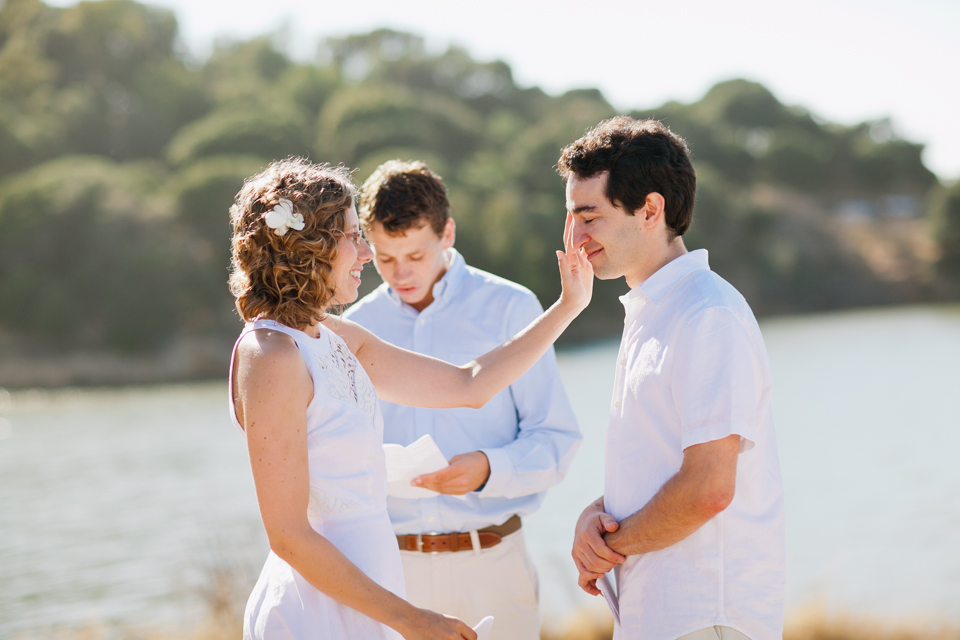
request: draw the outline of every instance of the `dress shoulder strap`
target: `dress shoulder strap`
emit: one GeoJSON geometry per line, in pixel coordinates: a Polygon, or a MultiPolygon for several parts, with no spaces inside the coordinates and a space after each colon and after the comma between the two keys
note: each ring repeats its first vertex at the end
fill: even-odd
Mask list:
{"type": "Polygon", "coordinates": [[[237,418],[235,400],[233,390],[236,353],[240,341],[251,332],[261,329],[267,329],[286,334],[293,338],[303,357],[309,373],[313,378],[314,374],[312,359],[306,356],[312,351],[312,343],[330,339],[321,332],[320,340],[312,338],[303,332],[285,325],[273,320],[265,319],[259,319],[252,322],[246,323],[235,343],[231,353],[228,377],[228,390],[229,410],[232,422],[242,433],[243,427],[237,418]]]}

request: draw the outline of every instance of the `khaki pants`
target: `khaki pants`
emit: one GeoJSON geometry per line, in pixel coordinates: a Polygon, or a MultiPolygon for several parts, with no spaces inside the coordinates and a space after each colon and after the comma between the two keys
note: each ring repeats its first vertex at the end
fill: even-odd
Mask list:
{"type": "Polygon", "coordinates": [[[713,626],[684,635],[676,640],[751,640],[745,635],[729,627],[721,626],[713,626]]]}
{"type": "Polygon", "coordinates": [[[401,551],[408,601],[418,607],[457,617],[472,627],[488,614],[495,617],[490,640],[538,640],[541,621],[538,606],[538,583],[536,571],[527,552],[522,530],[506,536],[497,546],[482,550],[478,556],[470,549],[453,552],[425,553],[413,551],[401,551]]]}

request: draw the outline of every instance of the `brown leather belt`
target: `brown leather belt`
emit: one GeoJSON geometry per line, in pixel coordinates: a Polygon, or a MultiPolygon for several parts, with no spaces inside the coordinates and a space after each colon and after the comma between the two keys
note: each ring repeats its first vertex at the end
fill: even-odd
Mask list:
{"type": "MultiPolygon", "coordinates": [[[[437,533],[402,535],[396,535],[400,550],[412,551],[433,552],[468,550],[473,549],[470,532],[455,532],[451,533],[437,533]]],[[[485,549],[495,546],[501,542],[502,538],[519,530],[522,524],[519,516],[515,515],[501,525],[482,528],[477,531],[481,549],[485,549]]]]}

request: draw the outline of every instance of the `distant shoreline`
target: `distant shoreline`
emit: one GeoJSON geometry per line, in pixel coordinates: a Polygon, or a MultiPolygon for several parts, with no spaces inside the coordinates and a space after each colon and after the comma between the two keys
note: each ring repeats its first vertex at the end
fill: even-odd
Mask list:
{"type": "MultiPolygon", "coordinates": [[[[24,354],[0,355],[0,388],[15,391],[39,388],[46,389],[145,386],[199,382],[211,382],[226,379],[232,341],[215,341],[192,338],[182,340],[159,353],[148,355],[126,355],[109,352],[80,352],[65,354],[48,354],[33,356],[24,354]]],[[[761,316],[761,323],[791,318],[811,318],[823,315],[874,313],[916,308],[960,309],[960,304],[944,303],[849,308],[841,310],[819,311],[761,316]]],[[[615,335],[591,336],[581,341],[561,342],[557,348],[563,351],[573,351],[616,339],[615,335]]]]}
{"type": "Polygon", "coordinates": [[[0,387],[11,390],[37,388],[91,387],[112,386],[148,385],[208,380],[226,377],[232,341],[192,338],[181,340],[160,352],[151,354],[129,355],[103,351],[88,351],[60,354],[31,355],[27,354],[0,355],[0,387]]]}

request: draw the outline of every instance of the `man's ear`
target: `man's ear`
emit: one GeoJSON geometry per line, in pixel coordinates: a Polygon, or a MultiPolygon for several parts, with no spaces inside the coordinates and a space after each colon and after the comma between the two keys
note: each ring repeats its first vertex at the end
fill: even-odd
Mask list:
{"type": "Polygon", "coordinates": [[[448,218],[445,224],[442,236],[442,246],[444,250],[453,247],[455,240],[456,231],[455,228],[455,223],[453,218],[448,218]]]}
{"type": "Polygon", "coordinates": [[[644,205],[634,214],[642,218],[642,224],[644,228],[653,228],[657,226],[661,220],[664,220],[665,214],[665,200],[661,194],[657,192],[651,192],[647,194],[644,205]]]}

